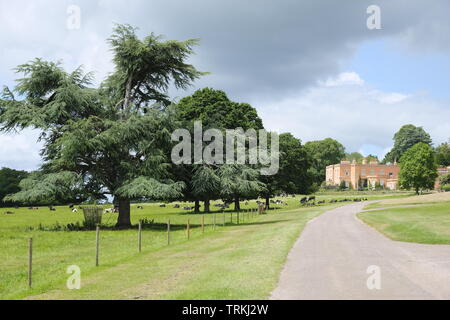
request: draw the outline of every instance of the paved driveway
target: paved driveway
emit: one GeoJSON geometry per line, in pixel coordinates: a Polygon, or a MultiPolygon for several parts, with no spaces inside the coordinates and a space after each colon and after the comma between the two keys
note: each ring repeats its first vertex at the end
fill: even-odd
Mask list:
{"type": "Polygon", "coordinates": [[[357,203],[331,210],[311,221],[302,233],[289,255],[278,285],[272,294],[271,299],[430,299],[450,299],[450,245],[427,245],[392,241],[359,220],[355,215],[363,209],[365,203],[357,203]]]}

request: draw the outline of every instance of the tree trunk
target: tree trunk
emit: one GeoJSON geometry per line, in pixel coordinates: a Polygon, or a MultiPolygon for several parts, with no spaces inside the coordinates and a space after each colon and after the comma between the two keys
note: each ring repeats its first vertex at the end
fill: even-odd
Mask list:
{"type": "Polygon", "coordinates": [[[266,202],[266,210],[269,210],[270,208],[270,198],[268,195],[265,200],[266,202]]]}
{"type": "Polygon", "coordinates": [[[199,200],[195,200],[194,211],[194,213],[200,213],[200,202],[199,200]]]}
{"type": "Polygon", "coordinates": [[[124,199],[120,198],[118,202],[119,202],[119,213],[117,222],[116,227],[121,228],[127,228],[131,227],[130,212],[130,200],[128,199],[124,199]]]}
{"type": "Polygon", "coordinates": [[[241,210],[240,208],[240,204],[239,197],[235,197],[235,211],[239,211],[241,210]]]}
{"type": "Polygon", "coordinates": [[[208,199],[209,200],[205,200],[204,203],[204,211],[205,213],[209,213],[210,211],[210,200],[208,199]]]}
{"type": "Polygon", "coordinates": [[[417,186],[416,190],[415,190],[417,195],[419,195],[419,188],[417,186]]]}

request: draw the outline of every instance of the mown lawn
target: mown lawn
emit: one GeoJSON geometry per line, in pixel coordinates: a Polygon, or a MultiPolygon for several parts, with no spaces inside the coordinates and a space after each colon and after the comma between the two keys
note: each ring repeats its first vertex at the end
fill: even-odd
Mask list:
{"type": "MultiPolygon", "coordinates": [[[[81,219],[80,214],[71,213],[68,208],[57,208],[55,214],[44,208],[32,212],[27,209],[18,209],[14,215],[1,215],[0,290],[2,299],[13,299],[36,295],[63,287],[67,278],[66,268],[72,264],[81,267],[83,288],[78,291],[61,290],[47,297],[64,298],[109,299],[135,299],[125,290],[136,291],[142,296],[142,289],[136,287],[149,285],[153,288],[144,297],[153,299],[172,298],[229,298],[261,297],[270,293],[286,255],[307,220],[331,207],[306,208],[294,211],[290,208],[270,211],[268,215],[257,217],[249,217],[249,213],[240,213],[240,225],[230,225],[230,213],[225,213],[227,226],[222,228],[223,218],[222,213],[216,214],[217,227],[213,230],[214,213],[205,216],[206,229],[204,235],[200,227],[201,215],[190,215],[183,212],[176,213],[172,207],[160,208],[156,205],[148,205],[142,210],[133,209],[133,222],[144,217],[163,222],[170,218],[172,226],[171,246],[167,246],[167,232],[160,229],[148,229],[143,232],[143,253],[137,253],[137,230],[101,231],[101,244],[100,267],[95,268],[95,231],[69,232],[26,231],[27,226],[33,225],[72,222],[77,219],[81,219]],[[27,289],[27,240],[31,235],[34,240],[34,254],[33,289],[27,289]],[[253,279],[250,274],[265,266],[264,281],[253,279]],[[191,239],[187,240],[185,226],[188,218],[192,224],[191,239]],[[200,285],[204,290],[195,287],[200,283],[190,281],[192,275],[205,278],[200,285]],[[208,280],[208,274],[217,276],[208,280]],[[234,288],[228,281],[235,282],[234,288]],[[156,288],[151,284],[157,281],[156,288]]],[[[235,213],[232,221],[236,223],[235,213]]]]}
{"type": "MultiPolygon", "coordinates": [[[[450,202],[444,201],[444,202],[428,203],[413,202],[420,205],[416,207],[413,206],[401,208],[395,208],[372,211],[363,212],[358,215],[360,219],[393,240],[411,242],[430,244],[450,244],[450,202]]],[[[409,202],[405,205],[410,205],[409,202]]]]}
{"type": "Polygon", "coordinates": [[[284,211],[273,211],[268,214],[251,219],[238,226],[226,226],[204,236],[200,235],[188,241],[181,241],[177,244],[156,249],[149,249],[142,254],[127,258],[113,266],[105,267],[82,275],[82,290],[67,290],[63,283],[55,284],[54,289],[44,294],[30,297],[32,299],[266,299],[275,287],[284,262],[291,247],[308,221],[323,212],[338,205],[311,208],[295,209],[284,211]]]}
{"type": "MultiPolygon", "coordinates": [[[[62,292],[72,298],[135,298],[124,291],[128,286],[131,293],[138,284],[157,283],[151,294],[146,292],[145,298],[218,298],[254,299],[267,297],[276,282],[282,264],[295,239],[307,221],[335,205],[327,205],[299,209],[299,196],[279,199],[287,202],[289,206],[271,205],[278,208],[266,216],[249,219],[246,212],[240,214],[241,225],[236,226],[237,216],[229,210],[225,212],[226,228],[221,227],[224,217],[221,212],[216,212],[217,229],[213,230],[214,214],[194,214],[175,208],[170,203],[163,209],[157,204],[143,204],[144,210],[137,209],[137,205],[132,205],[132,223],[136,225],[140,219],[154,220],[155,226],[143,229],[142,243],[143,251],[140,255],[137,249],[137,229],[119,231],[103,229],[101,233],[100,267],[95,267],[95,231],[38,231],[39,224],[46,227],[83,221],[81,210],[73,214],[68,207],[57,207],[54,213],[45,207],[34,211],[26,208],[14,209],[0,209],[0,299],[17,299],[40,294],[64,287],[67,267],[74,265],[81,267],[83,283],[96,283],[76,292],[62,292]],[[32,236],[34,245],[33,289],[27,287],[28,240],[32,236]],[[166,222],[171,219],[171,247],[167,246],[166,222]],[[105,277],[108,273],[116,286],[110,290],[105,277]],[[186,224],[189,218],[191,226],[190,241],[186,236],[186,224]],[[204,235],[200,226],[203,215],[206,223],[204,235]],[[180,272],[187,275],[181,281],[171,281],[178,278],[180,272]],[[5,215],[5,211],[11,211],[15,214],[5,215]],[[201,291],[196,287],[205,287],[201,291]],[[192,282],[191,277],[198,280],[192,282]]],[[[339,195],[319,195],[316,201],[359,197],[353,194],[340,193],[339,195]]],[[[105,214],[102,222],[107,228],[114,225],[118,214],[105,214]]],[[[257,208],[254,200],[247,205],[242,201],[242,209],[257,208]]],[[[370,199],[381,198],[382,195],[364,195],[370,199]]],[[[193,205],[188,203],[178,203],[183,207],[193,205]]]]}
{"type": "Polygon", "coordinates": [[[413,194],[407,197],[399,197],[391,199],[389,198],[385,198],[381,201],[372,203],[367,205],[364,209],[370,209],[385,208],[404,205],[417,205],[428,204],[439,203],[447,201],[450,201],[450,191],[445,193],[438,193],[426,194],[417,196],[413,194]]]}

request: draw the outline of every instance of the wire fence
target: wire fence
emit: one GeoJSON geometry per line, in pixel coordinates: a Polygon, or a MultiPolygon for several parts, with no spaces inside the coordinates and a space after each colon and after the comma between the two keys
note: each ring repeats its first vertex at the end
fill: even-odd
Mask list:
{"type": "MultiPolygon", "coordinates": [[[[249,224],[258,216],[265,213],[265,207],[259,205],[258,208],[244,209],[237,212],[229,212],[225,211],[195,216],[191,215],[184,217],[154,218],[150,221],[141,219],[135,229],[127,231],[134,233],[135,245],[131,244],[130,240],[123,244],[123,237],[115,237],[118,233],[106,226],[104,230],[101,225],[103,208],[97,207],[91,207],[83,208],[86,226],[91,227],[94,223],[95,235],[91,242],[92,250],[84,247],[84,254],[92,253],[92,262],[95,267],[102,266],[102,257],[108,257],[106,263],[110,264],[115,260],[123,259],[127,253],[136,254],[189,241],[222,229],[229,226],[235,226],[249,224]],[[121,246],[127,247],[123,251],[121,246]],[[114,256],[113,260],[110,255],[114,256]]],[[[41,271],[48,269],[42,264],[49,263],[54,263],[53,259],[40,258],[35,262],[33,257],[39,257],[39,239],[28,238],[28,245],[27,285],[31,288],[37,277],[45,277],[46,273],[41,271]],[[34,270],[38,270],[37,275],[34,270]]],[[[46,253],[51,255],[58,254],[54,252],[46,253]]],[[[42,246],[43,249],[48,250],[42,246]]]]}

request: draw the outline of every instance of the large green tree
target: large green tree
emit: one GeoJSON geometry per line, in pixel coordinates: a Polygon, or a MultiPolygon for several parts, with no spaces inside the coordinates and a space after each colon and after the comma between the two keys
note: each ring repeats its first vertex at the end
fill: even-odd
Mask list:
{"type": "Polygon", "coordinates": [[[408,189],[414,189],[418,195],[422,189],[433,189],[437,176],[438,176],[433,149],[428,144],[420,142],[407,150],[400,159],[400,178],[399,180],[401,188],[408,189]]]}
{"type": "Polygon", "coordinates": [[[436,151],[436,162],[438,166],[444,166],[442,167],[450,166],[450,143],[443,143],[436,147],[435,153],[436,151]]]}
{"type": "Polygon", "coordinates": [[[256,130],[263,129],[263,124],[255,109],[250,104],[231,101],[224,91],[210,88],[204,88],[198,90],[190,96],[182,98],[176,106],[177,114],[180,120],[195,121],[202,121],[203,128],[231,129],[242,128],[245,130],[252,128],[256,130]]]}
{"type": "Polygon", "coordinates": [[[192,180],[191,179],[192,188],[192,192],[196,200],[204,201],[204,210],[206,213],[210,212],[210,201],[216,199],[220,197],[221,191],[221,180],[218,174],[218,171],[216,167],[207,165],[194,165],[192,180]]]}
{"type": "Polygon", "coordinates": [[[430,146],[432,145],[432,141],[429,134],[421,127],[417,127],[411,124],[409,124],[401,127],[399,131],[394,135],[394,145],[392,149],[385,157],[383,161],[385,163],[389,162],[393,163],[395,162],[399,162],[403,154],[410,148],[416,144],[420,142],[424,143],[430,146]]]}
{"type": "MultiPolygon", "coordinates": [[[[130,199],[167,199],[181,196],[183,183],[172,181],[168,173],[168,160],[165,156],[170,145],[170,131],[174,122],[166,108],[169,103],[167,91],[171,85],[177,88],[186,88],[203,74],[185,62],[193,52],[192,47],[197,44],[197,40],[177,41],[164,41],[153,33],[141,40],[136,34],[136,30],[129,25],[118,25],[109,40],[114,56],[115,69],[102,83],[99,88],[93,87],[91,74],[85,74],[80,67],[69,74],[58,64],[37,59],[16,68],[17,72],[23,74],[13,91],[5,87],[0,106],[0,122],[2,131],[18,130],[30,127],[40,129],[44,147],[42,151],[45,173],[53,175],[48,182],[61,180],[86,187],[81,191],[86,193],[112,195],[119,204],[118,227],[130,227],[130,199]]],[[[13,199],[18,201],[27,199],[40,185],[39,181],[31,181],[26,192],[19,192],[13,199]]],[[[48,187],[42,197],[52,197],[55,188],[48,187]]]]}
{"type": "Polygon", "coordinates": [[[6,202],[1,201],[3,199],[8,195],[16,193],[20,191],[19,185],[21,181],[27,177],[29,173],[25,171],[21,171],[7,168],[0,169],[0,207],[9,207],[14,205],[14,202],[4,201],[6,202]]]}
{"type": "Polygon", "coordinates": [[[234,164],[225,164],[220,167],[218,171],[218,175],[220,178],[220,188],[223,199],[232,200],[234,203],[236,211],[240,211],[240,200],[257,197],[262,192],[265,190],[265,184],[259,180],[259,171],[246,165],[234,164]]]}
{"type": "Polygon", "coordinates": [[[305,145],[306,150],[309,155],[313,160],[313,164],[310,171],[314,178],[315,183],[319,185],[325,180],[325,174],[327,166],[339,163],[346,155],[344,146],[339,142],[335,140],[330,138],[323,139],[325,140],[307,142],[305,145]]]}
{"type": "Polygon", "coordinates": [[[261,180],[266,184],[266,188],[262,194],[266,201],[266,208],[270,208],[270,198],[278,194],[284,193],[287,194],[310,194],[313,190],[313,177],[309,170],[313,162],[312,158],[308,154],[305,147],[302,145],[301,140],[295,137],[290,133],[284,133],[279,135],[279,170],[275,175],[265,176],[261,176],[261,180]]]}
{"type": "MultiPolygon", "coordinates": [[[[252,129],[258,130],[263,128],[262,120],[259,117],[255,108],[248,104],[235,102],[230,100],[224,91],[210,88],[204,88],[198,90],[190,96],[182,98],[175,106],[175,111],[178,121],[183,124],[183,127],[189,130],[192,138],[194,135],[194,121],[201,121],[203,131],[210,129],[218,129],[225,135],[225,130],[230,130],[240,128],[245,130],[252,129]]],[[[220,170],[221,165],[213,164],[184,164],[174,166],[173,171],[175,176],[182,180],[186,181],[186,187],[184,191],[184,199],[195,201],[195,212],[199,211],[199,201],[204,201],[204,209],[207,213],[210,208],[209,201],[221,198],[227,198],[233,200],[237,197],[246,197],[249,193],[247,188],[241,195],[238,191],[244,189],[234,188],[234,195],[230,192],[224,192],[221,186],[223,181],[218,184],[217,179],[225,178],[228,181],[234,181],[231,176],[227,178],[226,174],[239,171],[240,173],[246,173],[252,172],[252,177],[257,173],[250,171],[256,169],[249,166],[235,166],[226,170],[220,170]]],[[[259,184],[248,183],[247,187],[256,187],[255,192],[259,190],[259,184]]],[[[246,177],[244,174],[240,177],[246,177]]]]}

